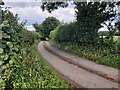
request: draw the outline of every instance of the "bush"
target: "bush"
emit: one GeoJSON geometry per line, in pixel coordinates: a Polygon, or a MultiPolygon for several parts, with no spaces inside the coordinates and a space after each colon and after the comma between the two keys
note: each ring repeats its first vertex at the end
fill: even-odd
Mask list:
{"type": "Polygon", "coordinates": [[[117,42],[117,49],[119,52],[120,54],[120,37],[117,42]]]}
{"type": "Polygon", "coordinates": [[[33,31],[23,30],[21,32],[22,39],[23,37],[22,42],[23,46],[25,45],[23,44],[28,44],[32,45],[36,39],[37,40],[41,38],[40,37],[39,33],[33,31]]]}
{"type": "Polygon", "coordinates": [[[50,34],[49,38],[52,40],[55,40],[56,42],[58,33],[60,26],[61,28],[61,24],[59,25],[54,29],[56,30],[52,30],[50,33],[50,34]]]}
{"type": "Polygon", "coordinates": [[[50,37],[51,39],[56,41],[59,42],[74,42],[76,39],[75,40],[76,36],[76,23],[75,22],[71,22],[73,23],[62,25],[61,25],[51,32],[50,37]]]}
{"type": "Polygon", "coordinates": [[[51,44],[52,45],[58,48],[67,52],[72,53],[81,57],[87,58],[87,59],[97,63],[100,64],[108,66],[115,68],[120,69],[120,64],[119,66],[120,61],[120,57],[118,53],[115,53],[111,52],[111,51],[108,47],[104,47],[104,49],[100,47],[99,48],[96,46],[93,47],[92,45],[85,46],[83,45],[79,45],[76,43],[64,43],[66,44],[54,42],[50,42],[51,44]]]}

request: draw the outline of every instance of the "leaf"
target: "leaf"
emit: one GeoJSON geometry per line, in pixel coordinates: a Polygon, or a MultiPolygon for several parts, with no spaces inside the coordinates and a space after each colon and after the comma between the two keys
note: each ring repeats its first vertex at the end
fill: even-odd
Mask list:
{"type": "Polygon", "coordinates": [[[2,24],[7,25],[8,24],[8,20],[6,20],[2,22],[4,23],[2,24]]]}
{"type": "Polygon", "coordinates": [[[5,56],[4,54],[4,60],[7,60],[9,57],[10,56],[6,54],[5,56]]]}
{"type": "Polygon", "coordinates": [[[8,66],[4,65],[3,64],[2,69],[6,69],[7,67],[8,66]]]}
{"type": "Polygon", "coordinates": [[[5,33],[3,33],[3,38],[10,38],[10,36],[5,33]]]}
{"type": "Polygon", "coordinates": [[[6,45],[10,48],[14,47],[13,46],[12,42],[7,42],[6,45]]]}
{"type": "Polygon", "coordinates": [[[2,26],[0,24],[0,30],[2,30],[2,26]]]}
{"type": "Polygon", "coordinates": [[[2,23],[1,26],[3,28],[9,28],[10,25],[9,24],[5,25],[2,23]]]}
{"type": "Polygon", "coordinates": [[[2,44],[2,47],[3,49],[7,47],[6,46],[5,44],[2,44]]]}
{"type": "Polygon", "coordinates": [[[2,39],[2,34],[0,34],[0,39],[2,39]]]}
{"type": "Polygon", "coordinates": [[[22,56],[18,56],[20,60],[21,58],[22,60],[22,56]]]}
{"type": "Polygon", "coordinates": [[[12,65],[13,64],[15,60],[13,59],[8,62],[12,65]]]}
{"type": "Polygon", "coordinates": [[[2,54],[4,50],[1,48],[0,49],[0,54],[2,54]]]}
{"type": "Polygon", "coordinates": [[[1,30],[0,33],[0,38],[1,40],[3,36],[1,30]]]}
{"type": "Polygon", "coordinates": [[[0,60],[0,67],[3,63],[2,60],[1,62],[0,60]]]}
{"type": "Polygon", "coordinates": [[[14,47],[13,50],[17,52],[20,50],[16,47],[14,47]]]}

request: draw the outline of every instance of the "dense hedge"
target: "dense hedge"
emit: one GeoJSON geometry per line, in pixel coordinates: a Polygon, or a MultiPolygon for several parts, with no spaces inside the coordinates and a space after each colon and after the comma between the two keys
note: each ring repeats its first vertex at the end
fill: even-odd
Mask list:
{"type": "Polygon", "coordinates": [[[20,67],[22,66],[23,57],[22,56],[22,48],[26,46],[23,45],[30,45],[33,41],[33,39],[37,38],[35,34],[34,36],[31,32],[27,32],[26,30],[23,30],[23,26],[22,25],[18,23],[18,18],[16,14],[15,16],[8,10],[4,10],[6,11],[2,11],[2,21],[1,28],[0,33],[1,31],[0,38],[1,45],[0,50],[0,55],[1,53],[0,61],[1,71],[0,69],[1,75],[1,87],[4,88],[15,88],[18,83],[19,85],[19,81],[20,82],[18,78],[20,74],[20,71],[25,71],[24,68],[20,67]],[[29,37],[29,39],[27,38],[25,37],[29,37]],[[26,43],[27,42],[29,43],[26,43]]]}
{"type": "Polygon", "coordinates": [[[71,22],[70,24],[61,25],[56,28],[55,30],[51,31],[50,36],[51,39],[54,40],[55,40],[59,42],[76,42],[76,37],[77,39],[76,34],[77,34],[76,30],[77,26],[76,28],[76,23],[75,22],[71,22]]]}
{"type": "Polygon", "coordinates": [[[22,38],[20,34],[20,32],[22,28],[22,26],[18,24],[17,17],[17,16],[14,17],[12,13],[7,10],[6,10],[2,12],[2,21],[3,21],[1,25],[1,31],[0,29],[1,35],[0,40],[1,38],[1,44],[0,51],[1,55],[0,60],[0,64],[2,67],[0,71],[1,71],[1,83],[2,81],[1,86],[3,88],[10,88],[14,87],[13,82],[14,84],[15,76],[15,72],[17,72],[16,74],[18,74],[17,69],[18,70],[20,69],[20,65],[22,58],[21,53],[20,49],[21,51],[21,38],[22,38]]]}

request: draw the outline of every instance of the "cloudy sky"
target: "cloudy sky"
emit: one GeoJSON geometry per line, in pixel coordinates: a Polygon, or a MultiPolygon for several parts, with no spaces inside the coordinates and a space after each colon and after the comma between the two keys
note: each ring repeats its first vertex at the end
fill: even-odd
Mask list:
{"type": "Polygon", "coordinates": [[[76,5],[72,4],[68,4],[70,5],[66,8],[59,8],[59,9],[52,12],[53,13],[48,13],[48,11],[42,11],[40,7],[41,5],[41,0],[13,0],[15,1],[11,0],[2,0],[5,2],[5,6],[10,7],[11,7],[10,10],[11,12],[12,10],[13,14],[18,14],[20,18],[19,22],[20,20],[20,22],[26,20],[27,20],[26,28],[27,26],[29,30],[30,29],[33,29],[32,24],[36,22],[40,23],[39,24],[43,22],[45,18],[50,17],[48,16],[53,16],[57,18],[59,20],[63,22],[67,23],[71,22],[75,20],[75,13],[74,6],[76,5]]]}
{"type": "MultiPolygon", "coordinates": [[[[44,20],[46,18],[52,16],[56,17],[59,21],[66,23],[68,23],[74,21],[75,21],[75,8],[74,10],[75,5],[70,3],[69,2],[69,6],[66,8],[60,8],[56,10],[51,13],[48,13],[48,11],[42,11],[42,9],[40,8],[42,1],[43,0],[3,0],[5,3],[5,7],[8,6],[6,7],[11,7],[10,10],[11,11],[12,11],[14,15],[17,14],[18,14],[20,18],[19,22],[26,20],[27,20],[27,22],[26,27],[30,30],[34,29],[32,25],[34,23],[38,22],[40,25],[44,20]]],[[[100,29],[101,30],[107,30],[107,28],[104,24],[103,26],[105,27],[100,29]]],[[[120,6],[119,9],[118,11],[120,11],[120,6]]]]}

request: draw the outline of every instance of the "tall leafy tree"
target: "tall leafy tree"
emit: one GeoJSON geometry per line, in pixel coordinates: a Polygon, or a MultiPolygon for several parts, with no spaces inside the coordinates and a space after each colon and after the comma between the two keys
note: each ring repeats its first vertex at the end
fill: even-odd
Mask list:
{"type": "Polygon", "coordinates": [[[64,8],[68,6],[68,2],[51,2],[47,1],[49,2],[43,2],[43,5],[42,3],[41,7],[43,11],[46,10],[51,13],[53,11],[56,9],[58,9],[60,7],[64,8]]]}
{"type": "Polygon", "coordinates": [[[33,24],[33,26],[36,30],[38,33],[40,30],[40,26],[37,22],[33,24]]]}
{"type": "Polygon", "coordinates": [[[60,23],[59,20],[58,20],[54,17],[49,17],[47,18],[43,21],[41,25],[40,25],[37,23],[33,24],[34,28],[39,32],[40,32],[43,37],[48,38],[50,34],[50,32],[56,28],[60,23]]]}
{"type": "Polygon", "coordinates": [[[49,17],[47,18],[43,21],[42,26],[44,30],[44,33],[46,37],[49,37],[51,31],[55,29],[60,23],[59,20],[58,20],[54,17],[49,17]]]}
{"type": "Polygon", "coordinates": [[[84,2],[78,2],[80,3],[76,3],[76,10],[77,8],[76,15],[77,20],[78,32],[78,40],[80,43],[93,44],[97,43],[99,37],[98,34],[98,30],[101,26],[101,22],[102,23],[108,19],[114,16],[115,15],[113,11],[114,10],[110,8],[113,8],[107,5],[112,5],[110,6],[114,5],[111,3],[101,2],[103,3],[97,2],[88,2],[90,3],[84,2]]]}
{"type": "Polygon", "coordinates": [[[4,5],[5,3],[1,0],[0,1],[0,5],[4,5]]]}

